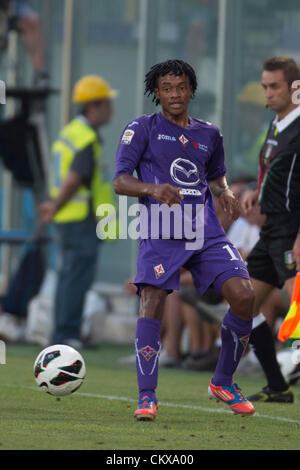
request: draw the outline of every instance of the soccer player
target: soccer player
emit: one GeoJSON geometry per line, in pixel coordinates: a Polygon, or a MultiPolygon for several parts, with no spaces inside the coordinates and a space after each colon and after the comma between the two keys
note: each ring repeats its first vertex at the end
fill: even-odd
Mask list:
{"type": "Polygon", "coordinates": [[[296,271],[300,271],[300,121],[299,88],[295,82],[300,80],[300,69],[295,60],[289,57],[272,57],[264,63],[261,83],[264,88],[267,106],[277,114],[270,124],[267,136],[260,153],[260,165],[258,183],[258,190],[245,193],[242,208],[250,213],[253,205],[259,202],[262,213],[266,214],[266,220],[261,230],[260,238],[247,259],[247,266],[252,279],[255,292],[255,300],[253,326],[250,342],[267,378],[267,385],[260,391],[248,399],[255,401],[289,403],[294,401],[293,393],[283,377],[276,358],[276,353],[272,333],[260,309],[269,294],[275,287],[280,288],[284,287],[291,298],[296,271]]]}
{"type": "Polygon", "coordinates": [[[166,296],[171,292],[179,289],[180,268],[183,267],[191,272],[195,286],[202,295],[210,285],[219,290],[227,300],[230,306],[222,324],[222,346],[214,375],[209,383],[208,392],[210,397],[227,403],[235,414],[254,414],[254,407],[242,394],[240,389],[233,381],[233,375],[248,341],[252,326],[252,314],[254,299],[253,291],[247,270],[236,248],[229,242],[216,216],[211,193],[217,197],[223,209],[234,219],[239,215],[238,203],[227,185],[222,138],[216,125],[188,116],[188,105],[197,88],[195,72],[190,65],[180,60],[169,60],[152,67],[145,77],[145,94],[152,95],[156,105],[161,104],[161,112],[142,116],[129,123],[122,134],[117,152],[114,188],[117,194],[138,197],[141,206],[139,251],[135,281],[140,299],[140,306],[135,339],[137,375],[139,390],[139,403],[134,415],[137,420],[154,420],[158,408],[156,393],[158,378],[158,360],[161,347],[160,330],[166,296]],[[178,227],[188,222],[192,228],[198,227],[200,219],[200,228],[189,232],[178,234],[178,227]],[[169,217],[169,227],[164,218],[167,206],[174,211],[174,217],[169,217]],[[155,217],[156,209],[161,209],[162,217],[158,223],[155,217]],[[132,175],[135,169],[138,177],[132,175]]]}

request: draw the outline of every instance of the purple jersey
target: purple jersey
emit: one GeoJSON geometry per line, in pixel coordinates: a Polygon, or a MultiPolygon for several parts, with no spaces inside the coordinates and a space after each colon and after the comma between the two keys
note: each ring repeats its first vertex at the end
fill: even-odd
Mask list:
{"type": "MultiPolygon", "coordinates": [[[[136,170],[139,179],[144,182],[157,184],[168,183],[183,190],[184,199],[181,203],[183,218],[190,216],[193,230],[196,226],[196,214],[200,213],[193,209],[202,205],[204,209],[202,213],[204,228],[204,239],[214,238],[225,234],[216,216],[212,195],[209,188],[208,183],[226,174],[222,137],[217,127],[204,121],[192,118],[188,127],[184,128],[163,117],[161,113],[140,116],[127,125],[121,137],[117,153],[114,179],[123,174],[132,174],[136,170]],[[183,209],[185,205],[189,205],[189,209],[192,208],[192,212],[183,209]]],[[[148,208],[147,215],[148,220],[147,227],[150,239],[151,213],[153,221],[153,214],[150,210],[151,205],[162,205],[152,197],[139,198],[139,202],[148,208]]],[[[174,227],[179,223],[174,214],[173,226],[171,230],[171,238],[180,238],[174,235],[174,227]]],[[[141,233],[145,233],[142,227],[144,214],[141,214],[141,233]]],[[[159,227],[159,236],[166,238],[159,227]]],[[[182,229],[182,239],[186,238],[182,229]]]]}

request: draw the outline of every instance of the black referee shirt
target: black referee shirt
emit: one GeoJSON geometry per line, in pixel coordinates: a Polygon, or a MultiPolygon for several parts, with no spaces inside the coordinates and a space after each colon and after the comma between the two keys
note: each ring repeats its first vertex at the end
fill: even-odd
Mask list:
{"type": "Polygon", "coordinates": [[[258,185],[259,191],[259,197],[262,213],[267,214],[267,219],[264,229],[270,229],[273,227],[277,235],[289,235],[297,232],[300,225],[300,117],[300,107],[293,111],[281,121],[277,122],[276,119],[271,123],[266,139],[260,154],[260,168],[258,185]],[[285,127],[284,122],[285,118],[288,125],[285,127]]]}

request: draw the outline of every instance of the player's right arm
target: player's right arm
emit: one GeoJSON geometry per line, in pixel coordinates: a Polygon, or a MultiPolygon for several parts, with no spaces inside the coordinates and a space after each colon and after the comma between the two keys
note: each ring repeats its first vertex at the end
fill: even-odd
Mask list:
{"type": "Polygon", "coordinates": [[[169,184],[157,184],[149,182],[144,182],[132,175],[138,167],[149,142],[149,131],[140,118],[129,124],[121,137],[117,153],[116,162],[116,167],[114,179],[114,190],[117,194],[135,197],[152,197],[159,202],[171,205],[179,202],[184,198],[180,193],[181,188],[177,188],[169,184]]]}
{"type": "Polygon", "coordinates": [[[122,174],[114,180],[114,190],[117,194],[130,196],[134,197],[138,197],[151,196],[159,202],[171,205],[179,203],[184,198],[180,193],[181,187],[175,187],[167,183],[163,184],[145,183],[136,178],[129,174],[122,174]]]}

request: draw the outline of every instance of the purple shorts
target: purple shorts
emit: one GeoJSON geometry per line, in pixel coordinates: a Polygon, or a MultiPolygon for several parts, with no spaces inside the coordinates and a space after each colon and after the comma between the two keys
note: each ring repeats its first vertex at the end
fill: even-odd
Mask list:
{"type": "Polygon", "coordinates": [[[241,258],[238,251],[232,243],[224,236],[220,237],[206,240],[201,250],[186,250],[185,244],[185,240],[144,239],[140,241],[137,265],[137,274],[133,283],[138,287],[138,296],[144,286],[149,285],[165,290],[169,293],[180,288],[180,268],[183,267],[191,272],[193,278],[194,286],[202,296],[210,286],[221,292],[223,283],[230,278],[235,277],[241,277],[246,279],[250,279],[248,271],[245,263],[241,258]]]}

